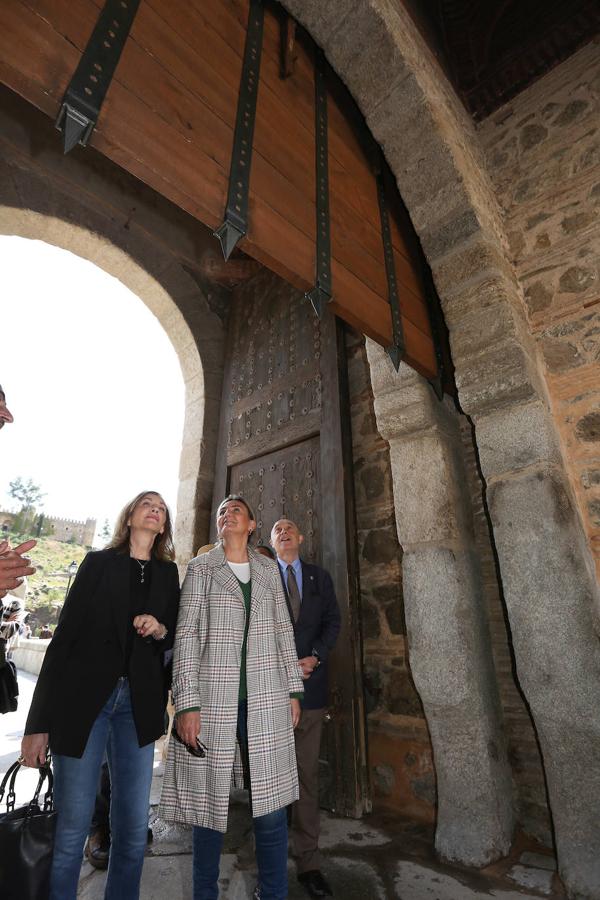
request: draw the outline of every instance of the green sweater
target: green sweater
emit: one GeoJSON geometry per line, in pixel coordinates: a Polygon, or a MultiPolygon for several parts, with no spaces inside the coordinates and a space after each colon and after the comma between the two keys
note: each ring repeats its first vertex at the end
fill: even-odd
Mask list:
{"type": "Polygon", "coordinates": [[[247,700],[247,682],[246,665],[247,639],[249,624],[251,600],[251,580],[245,583],[237,579],[242,591],[246,613],[245,625],[243,642],[241,652],[239,691],[239,701],[247,700]]]}

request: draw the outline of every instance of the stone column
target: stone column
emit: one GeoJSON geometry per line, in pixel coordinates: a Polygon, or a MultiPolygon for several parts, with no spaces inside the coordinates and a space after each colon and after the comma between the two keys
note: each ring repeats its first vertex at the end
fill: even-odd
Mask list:
{"type": "Polygon", "coordinates": [[[367,342],[378,429],[389,443],[398,536],[403,549],[404,596],[411,670],[422,701],[432,740],[438,788],[438,819],[435,848],[445,858],[480,867],[508,853],[514,825],[512,780],[506,754],[500,706],[483,599],[478,556],[475,546],[471,508],[463,461],[457,414],[449,402],[440,404],[423,378],[403,365],[397,375],[384,351],[371,341],[367,342]]]}
{"type": "Polygon", "coordinates": [[[476,417],[481,461],[488,486],[488,500],[510,621],[519,681],[531,708],[543,756],[555,834],[559,871],[571,898],[590,900],[600,899],[600,648],[595,583],[580,524],[542,403],[534,402],[522,407],[476,417]]]}
{"type": "Polygon", "coordinates": [[[517,286],[502,254],[491,242],[470,241],[432,263],[450,333],[462,407],[473,419],[514,648],[518,679],[530,707],[542,751],[555,836],[559,871],[570,897],[580,900],[600,900],[600,658],[598,589],[592,563],[560,453],[530,337],[527,332],[517,286]]]}

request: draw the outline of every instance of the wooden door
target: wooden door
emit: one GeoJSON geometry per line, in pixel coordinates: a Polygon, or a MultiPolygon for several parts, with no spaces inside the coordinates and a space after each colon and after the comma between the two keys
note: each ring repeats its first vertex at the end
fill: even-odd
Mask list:
{"type": "Polygon", "coordinates": [[[332,314],[318,320],[307,300],[293,290],[279,290],[271,276],[260,277],[264,290],[249,286],[240,289],[233,302],[228,333],[228,350],[221,410],[217,473],[214,492],[213,517],[221,498],[231,491],[243,495],[253,507],[257,518],[256,543],[267,544],[274,521],[284,516],[294,519],[304,536],[302,557],[325,567],[332,575],[342,615],[342,629],[330,666],[330,704],[321,747],[321,799],[323,807],[357,817],[367,808],[366,780],[365,727],[362,695],[360,635],[357,629],[357,583],[355,567],[352,491],[350,485],[349,436],[343,431],[350,418],[343,414],[345,365],[341,327],[332,314]]]}

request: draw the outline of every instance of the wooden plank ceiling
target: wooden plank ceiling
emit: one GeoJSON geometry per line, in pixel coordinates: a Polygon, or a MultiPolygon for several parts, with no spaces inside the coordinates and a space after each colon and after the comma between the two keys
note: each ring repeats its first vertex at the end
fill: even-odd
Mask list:
{"type": "MultiPolygon", "coordinates": [[[[223,222],[249,0],[142,0],[90,144],[213,230],[223,222]]],[[[297,42],[294,72],[286,79],[280,77],[280,18],[267,6],[250,187],[249,232],[239,246],[245,252],[301,289],[311,289],[315,279],[314,69],[311,43],[297,42]]],[[[344,87],[331,77],[328,103],[333,312],[386,347],[393,341],[375,180],[344,87]]],[[[2,0],[0,7],[0,79],[48,115],[56,116],[64,93],[97,20],[102,0],[2,0]]],[[[428,377],[436,377],[437,367],[415,235],[397,197],[393,200],[392,233],[403,325],[407,347],[406,362],[428,377]]]]}

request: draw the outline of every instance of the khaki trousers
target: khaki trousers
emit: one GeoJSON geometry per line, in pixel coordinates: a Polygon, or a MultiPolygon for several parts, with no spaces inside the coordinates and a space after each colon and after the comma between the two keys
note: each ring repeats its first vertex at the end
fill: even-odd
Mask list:
{"type": "Polygon", "coordinates": [[[300,722],[295,731],[295,742],[299,784],[299,799],[292,805],[291,822],[291,830],[292,854],[296,861],[298,874],[320,868],[321,864],[318,845],[320,826],[319,793],[319,754],[325,709],[303,709],[300,722]]]}

